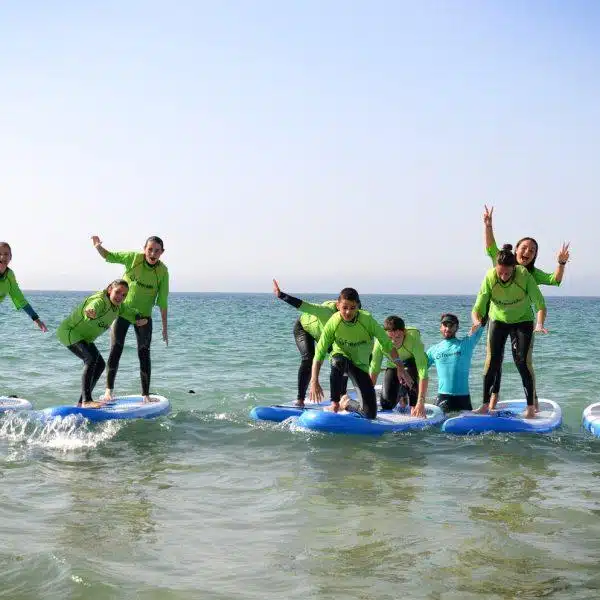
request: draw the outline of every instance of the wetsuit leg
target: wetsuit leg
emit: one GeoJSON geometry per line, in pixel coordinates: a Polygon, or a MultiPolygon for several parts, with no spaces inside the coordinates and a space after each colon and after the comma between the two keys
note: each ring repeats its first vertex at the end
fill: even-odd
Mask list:
{"type": "Polygon", "coordinates": [[[487,348],[486,359],[484,367],[484,377],[483,404],[489,404],[494,382],[495,382],[502,364],[504,353],[505,344],[511,329],[511,325],[498,321],[490,320],[488,327],[487,348]]]}
{"type": "Polygon", "coordinates": [[[465,410],[470,411],[472,410],[470,395],[439,394],[436,401],[436,405],[440,407],[445,412],[453,412],[465,410]]]}
{"type": "Polygon", "coordinates": [[[341,397],[345,392],[346,383],[348,375],[350,361],[344,356],[339,354],[335,354],[330,357],[331,368],[330,375],[330,384],[331,402],[339,402],[341,397]]]}
{"type": "Polygon", "coordinates": [[[130,325],[130,322],[122,317],[117,317],[111,328],[111,348],[108,359],[108,365],[106,385],[107,389],[114,389],[115,379],[124,345],[125,338],[130,325]]]}
{"type": "Polygon", "coordinates": [[[400,383],[399,396],[402,397],[408,396],[410,406],[412,407],[416,406],[418,398],[418,392],[419,376],[415,361],[412,358],[407,360],[403,363],[406,370],[411,377],[414,383],[412,387],[405,386],[404,384],[400,383]]]}
{"type": "Polygon", "coordinates": [[[510,330],[511,342],[515,364],[520,374],[525,392],[528,407],[534,405],[535,391],[535,384],[532,363],[533,339],[533,323],[528,321],[515,324],[512,325],[510,330]]]}
{"type": "Polygon", "coordinates": [[[382,410],[392,410],[397,405],[399,393],[400,385],[397,375],[397,370],[394,368],[388,368],[385,370],[380,402],[382,410]]]}
{"type": "Polygon", "coordinates": [[[305,400],[306,394],[311,378],[311,372],[315,349],[315,340],[309,333],[304,330],[299,320],[297,320],[293,330],[295,342],[302,358],[298,369],[297,396],[297,400],[305,400]]]}
{"type": "Polygon", "coordinates": [[[69,350],[84,362],[84,366],[81,385],[81,393],[79,401],[79,406],[83,402],[93,402],[92,393],[94,388],[105,368],[105,362],[98,350],[95,344],[81,341],[67,347],[69,350]]]}
{"type": "Polygon", "coordinates": [[[153,327],[151,318],[148,318],[147,324],[140,327],[134,324],[134,330],[136,335],[140,368],[140,374],[142,391],[142,395],[145,396],[149,395],[151,371],[150,348],[151,344],[153,327]]]}
{"type": "Polygon", "coordinates": [[[348,361],[348,375],[355,387],[357,394],[357,399],[360,404],[359,412],[368,419],[372,419],[376,418],[377,412],[377,403],[375,390],[369,374],[355,366],[351,361],[348,361]]]}

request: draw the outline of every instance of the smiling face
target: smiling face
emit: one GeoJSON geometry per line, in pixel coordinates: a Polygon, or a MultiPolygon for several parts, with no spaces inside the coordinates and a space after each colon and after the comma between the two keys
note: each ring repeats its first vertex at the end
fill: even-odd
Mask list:
{"type": "Polygon", "coordinates": [[[537,245],[532,239],[526,238],[520,242],[516,249],[515,255],[518,264],[527,267],[531,262],[535,260],[538,250],[537,245]]]}
{"type": "Polygon", "coordinates": [[[446,322],[442,322],[440,326],[440,333],[444,339],[451,339],[455,337],[459,325],[455,324],[446,322]]]}
{"type": "Polygon", "coordinates": [[[148,241],[144,248],[144,253],[146,261],[151,265],[157,264],[160,258],[164,251],[162,245],[154,241],[148,241]]]}
{"type": "Polygon", "coordinates": [[[113,305],[118,306],[121,304],[126,297],[128,292],[128,286],[121,284],[109,287],[108,295],[110,300],[113,305]]]}
{"type": "Polygon", "coordinates": [[[350,322],[350,321],[354,320],[359,309],[359,304],[355,301],[344,299],[343,298],[335,303],[344,321],[350,322]]]}
{"type": "Polygon", "coordinates": [[[0,244],[0,274],[4,274],[12,258],[12,254],[10,248],[7,244],[0,244]]]}
{"type": "Polygon", "coordinates": [[[405,336],[405,331],[401,329],[385,329],[388,336],[392,341],[395,347],[399,347],[402,346],[405,336]]]}

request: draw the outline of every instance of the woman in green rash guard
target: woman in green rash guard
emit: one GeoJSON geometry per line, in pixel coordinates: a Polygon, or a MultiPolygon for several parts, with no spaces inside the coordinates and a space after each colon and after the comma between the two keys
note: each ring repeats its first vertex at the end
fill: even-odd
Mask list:
{"type": "MultiPolygon", "coordinates": [[[[374,338],[379,341],[384,351],[390,355],[392,360],[397,366],[398,379],[412,386],[412,380],[404,368],[403,363],[386,332],[370,313],[359,309],[360,299],[357,291],[353,288],[343,288],[336,303],[338,310],[325,324],[316,348],[313,362],[309,396],[312,401],[317,402],[323,399],[323,391],[319,382],[319,375],[322,363],[330,347],[331,376],[330,374],[331,410],[338,413],[339,409],[351,409],[351,403],[347,397],[341,398],[347,375],[352,380],[355,386],[360,407],[358,411],[366,418],[375,419],[377,412],[377,404],[375,390],[368,372],[374,338]]],[[[413,410],[415,415],[425,416],[424,407],[417,406],[413,410]]]]}
{"type": "Polygon", "coordinates": [[[304,408],[306,393],[310,381],[312,364],[315,352],[315,344],[319,339],[324,325],[337,310],[335,300],[325,302],[319,305],[306,302],[282,292],[279,287],[277,280],[273,279],[273,292],[275,296],[295,308],[302,313],[295,323],[293,331],[296,344],[301,356],[301,360],[298,371],[298,381],[296,407],[304,408]]]}
{"type": "Polygon", "coordinates": [[[535,418],[535,408],[534,404],[535,388],[534,377],[531,359],[533,347],[533,332],[547,333],[544,324],[546,311],[544,299],[533,277],[526,268],[518,265],[511,245],[507,244],[498,252],[496,266],[488,271],[484,279],[472,311],[472,333],[482,326],[486,311],[489,305],[489,318],[486,359],[484,373],[483,406],[475,412],[485,414],[496,407],[496,399],[491,399],[492,389],[501,368],[506,340],[510,334],[514,362],[523,382],[527,403],[525,418],[535,418]],[[535,306],[537,313],[537,322],[534,330],[531,304],[535,306]]]}
{"type": "MultiPolygon", "coordinates": [[[[569,248],[569,243],[563,243],[557,255],[557,266],[554,273],[545,272],[534,266],[538,253],[538,242],[532,237],[523,237],[516,243],[515,252],[517,264],[526,268],[531,274],[538,285],[560,286],[564,275],[565,267],[570,257],[569,248]]],[[[484,224],[486,253],[490,256],[493,265],[495,265],[498,252],[498,248],[495,240],[492,221],[494,208],[484,205],[484,211],[483,220],[484,224]]],[[[501,368],[497,375],[497,379],[492,387],[492,398],[497,401],[501,378],[501,368]]],[[[535,402],[537,407],[537,394],[535,402]]]]}
{"type": "MultiPolygon", "coordinates": [[[[107,330],[123,309],[123,302],[128,294],[129,286],[126,280],[115,280],[106,288],[86,298],[60,325],[57,331],[58,340],[85,363],[82,377],[81,392],[78,405],[88,408],[98,408],[105,402],[94,402],[92,398],[92,392],[105,367],[105,363],[94,343],[95,339],[107,330]]],[[[145,319],[136,321],[139,327],[145,325],[145,319]]]]}
{"type": "Polygon", "coordinates": [[[383,324],[384,329],[391,340],[408,373],[413,381],[418,382],[418,386],[407,387],[401,384],[396,373],[396,366],[390,359],[388,354],[384,352],[379,340],[376,340],[369,369],[372,382],[375,386],[379,374],[384,356],[388,359],[386,366],[381,397],[381,408],[385,410],[392,410],[398,403],[399,398],[408,395],[410,406],[414,407],[418,404],[423,408],[427,394],[428,382],[428,359],[424,349],[419,330],[412,327],[406,327],[403,319],[394,315],[386,318],[383,324]]]}
{"type": "Polygon", "coordinates": [[[23,310],[36,324],[42,332],[47,332],[48,330],[45,324],[40,320],[38,315],[28,302],[21,291],[17,282],[13,271],[8,266],[12,258],[12,253],[10,245],[6,242],[0,242],[0,304],[8,294],[11,298],[15,308],[23,310]]]}
{"type": "Polygon", "coordinates": [[[99,236],[93,236],[92,241],[97,251],[107,262],[125,265],[126,270],[122,278],[128,282],[130,290],[124,305],[124,310],[113,323],[111,334],[111,348],[108,360],[105,400],[109,400],[113,397],[114,383],[129,326],[133,323],[137,341],[143,402],[149,402],[151,370],[150,350],[152,335],[152,309],[155,304],[159,306],[162,319],[162,335],[164,342],[168,345],[167,315],[169,284],[168,268],[159,260],[165,250],[163,242],[160,237],[152,236],[147,239],[142,252],[110,252],[103,248],[99,236]],[[142,318],[145,323],[142,327],[135,322],[142,318]]]}

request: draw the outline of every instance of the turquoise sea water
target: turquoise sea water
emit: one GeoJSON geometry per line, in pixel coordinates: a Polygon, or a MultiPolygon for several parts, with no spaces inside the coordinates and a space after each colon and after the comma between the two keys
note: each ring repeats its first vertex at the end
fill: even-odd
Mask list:
{"type": "MultiPolygon", "coordinates": [[[[155,321],[152,391],[171,398],[173,413],[157,420],[87,424],[40,425],[25,414],[0,417],[0,597],[15,599],[310,599],[425,598],[438,600],[535,598],[594,599],[600,596],[600,442],[580,430],[582,408],[598,399],[600,298],[548,298],[550,335],[536,337],[534,359],[540,397],[556,399],[563,407],[564,427],[550,436],[487,435],[455,438],[435,430],[370,438],[293,432],[286,424],[254,423],[247,416],[252,406],[293,400],[298,358],[291,331],[297,312],[271,295],[225,294],[172,294],[170,302],[170,346],[165,348],[155,321]]],[[[6,301],[0,308],[0,394],[20,394],[39,408],[77,400],[82,366],[52,335],[41,333],[6,301]]],[[[467,325],[473,297],[365,295],[362,303],[380,319],[394,313],[420,328],[426,345],[439,341],[439,314],[451,310],[467,325]]],[[[53,331],[85,293],[28,293],[30,301],[53,331]]],[[[130,331],[117,380],[117,393],[139,393],[135,335],[130,331]]],[[[502,398],[523,397],[519,378],[508,354],[503,376],[502,398]]],[[[476,405],[480,402],[483,342],[473,360],[471,388],[476,405]]],[[[106,334],[98,344],[106,359],[109,340],[106,334]]],[[[436,379],[432,371],[429,397],[435,395],[436,379]]],[[[314,295],[305,297],[319,302],[329,297],[314,295]]],[[[327,387],[327,367],[320,380],[327,387]]]]}

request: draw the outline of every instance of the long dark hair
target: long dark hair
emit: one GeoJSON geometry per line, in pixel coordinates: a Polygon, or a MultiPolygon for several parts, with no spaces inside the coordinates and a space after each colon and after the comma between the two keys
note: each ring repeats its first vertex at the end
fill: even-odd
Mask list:
{"type": "Polygon", "coordinates": [[[535,267],[535,261],[537,257],[538,253],[539,246],[537,242],[534,238],[530,237],[525,237],[520,239],[517,243],[515,247],[515,254],[521,243],[525,241],[532,241],[535,245],[535,254],[531,262],[527,266],[523,265],[528,271],[532,272],[535,267]]]}

